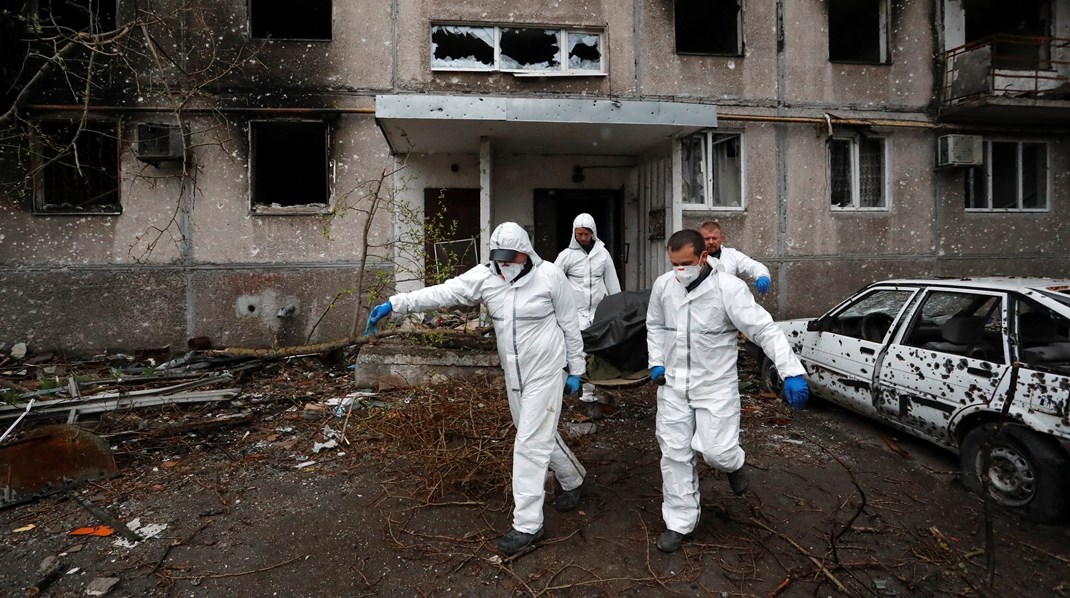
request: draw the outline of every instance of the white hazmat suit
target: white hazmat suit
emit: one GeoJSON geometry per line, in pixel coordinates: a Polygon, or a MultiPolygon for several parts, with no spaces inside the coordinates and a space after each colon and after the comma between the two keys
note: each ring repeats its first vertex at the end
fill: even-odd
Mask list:
{"type": "Polygon", "coordinates": [[[584,213],[577,216],[573,222],[573,231],[577,228],[588,228],[592,233],[593,248],[589,252],[584,250],[573,233],[569,247],[559,253],[554,263],[565,273],[578,301],[578,311],[581,329],[585,329],[591,325],[597,307],[603,298],[609,295],[619,293],[621,289],[612,258],[603,241],[598,239],[595,221],[591,215],[584,213]]]}
{"type": "Polygon", "coordinates": [[[533,267],[514,282],[505,282],[494,263],[479,265],[444,283],[412,292],[391,296],[390,303],[398,314],[424,311],[456,305],[485,305],[493,321],[499,355],[504,372],[510,409],[516,432],[513,450],[512,487],[515,504],[513,528],[530,535],[541,529],[543,518],[544,483],[548,467],[554,471],[563,489],[571,490],[581,485],[587,473],[557,433],[565,380],[563,369],[567,364],[570,374],[581,375],[585,369],[575,302],[564,275],[554,264],[544,261],[535,252],[525,230],[515,223],[507,222],[498,226],[491,236],[489,249],[509,249],[526,254],[533,267]]]}
{"type": "Polygon", "coordinates": [[[711,274],[688,293],[672,271],[660,276],[653,285],[646,319],[649,366],[664,366],[666,383],[658,389],[656,434],[662,454],[663,498],[662,512],[667,529],[683,534],[693,532],[700,516],[700,500],[695,458],[697,452],[714,468],[729,473],[738,470],[745,463],[745,453],[739,445],[740,404],[737,369],[737,340],[739,331],[761,346],[784,377],[805,374],[803,367],[792,351],[785,335],[765,310],[757,304],[743,281],[722,271],[714,264],[711,274]]]}
{"type": "Polygon", "coordinates": [[[735,276],[745,275],[755,280],[763,276],[770,277],[770,273],[767,267],[738,250],[722,246],[720,250],[720,257],[709,256],[708,260],[711,266],[714,266],[730,275],[735,276]]]}

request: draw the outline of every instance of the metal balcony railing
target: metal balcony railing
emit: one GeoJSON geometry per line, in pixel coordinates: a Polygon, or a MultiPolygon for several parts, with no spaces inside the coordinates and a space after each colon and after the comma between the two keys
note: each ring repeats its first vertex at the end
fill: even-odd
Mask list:
{"type": "Polygon", "coordinates": [[[984,38],[944,52],[943,61],[945,66],[941,101],[946,105],[986,97],[997,96],[1036,99],[1070,99],[1070,38],[1065,38],[1000,34],[984,38]]]}

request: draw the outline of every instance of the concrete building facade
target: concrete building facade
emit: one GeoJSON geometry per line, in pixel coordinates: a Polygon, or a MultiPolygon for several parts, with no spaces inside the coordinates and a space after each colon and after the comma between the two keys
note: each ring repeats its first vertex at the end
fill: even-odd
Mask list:
{"type": "MultiPolygon", "coordinates": [[[[551,259],[567,244],[572,218],[582,210],[594,214],[627,289],[645,288],[667,267],[663,242],[670,232],[715,218],[726,231],[727,243],[765,263],[773,272],[773,291],[761,301],[777,317],[816,315],[862,285],[887,277],[998,275],[1070,276],[1070,0],[1030,0],[999,9],[975,0],[792,1],[602,0],[455,3],[432,0],[309,2],[170,0],[146,29],[155,39],[125,63],[141,77],[101,79],[89,100],[54,82],[20,101],[19,122],[32,124],[0,142],[0,342],[79,351],[169,346],[179,351],[192,337],[207,337],[215,345],[277,346],[332,340],[360,331],[372,288],[421,286],[428,254],[455,250],[466,264],[485,258],[488,234],[499,221],[514,220],[529,230],[541,256],[551,259]],[[75,167],[26,130],[62,133],[79,121],[94,123],[96,134],[69,146],[83,150],[75,167]],[[454,224],[437,245],[424,244],[423,231],[436,217],[454,224]],[[79,179],[81,158],[97,160],[106,175],[79,179]]],[[[116,0],[110,28],[143,18],[127,0],[116,0]]]]}

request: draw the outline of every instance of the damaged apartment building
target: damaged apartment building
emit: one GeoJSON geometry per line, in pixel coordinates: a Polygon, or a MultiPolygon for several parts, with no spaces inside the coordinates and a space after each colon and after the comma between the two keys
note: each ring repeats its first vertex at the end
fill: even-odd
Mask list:
{"type": "Polygon", "coordinates": [[[0,136],[0,342],[83,351],[160,347],[182,350],[192,337],[220,346],[278,346],[329,341],[360,332],[368,303],[394,287],[408,289],[486,258],[489,233],[499,221],[516,221],[528,230],[540,255],[551,260],[567,243],[576,213],[592,213],[628,290],[646,288],[667,266],[663,243],[672,231],[716,218],[733,246],[770,266],[774,286],[762,302],[778,318],[816,315],[865,283],[889,277],[1009,275],[1070,277],[1070,0],[577,0],[570,1],[282,0],[20,0],[1,22],[0,59],[4,86],[0,136]]]}

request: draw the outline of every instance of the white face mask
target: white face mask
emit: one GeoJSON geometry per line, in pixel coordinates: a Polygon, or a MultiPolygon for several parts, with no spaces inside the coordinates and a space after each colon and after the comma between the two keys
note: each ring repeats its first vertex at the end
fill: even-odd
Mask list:
{"type": "Polygon", "coordinates": [[[701,272],[701,265],[692,265],[688,266],[674,266],[673,271],[678,282],[685,287],[691,284],[695,280],[697,279],[701,272]]]}
{"type": "Polygon", "coordinates": [[[502,276],[504,280],[511,283],[521,274],[524,264],[498,262],[497,264],[502,276]]]}

